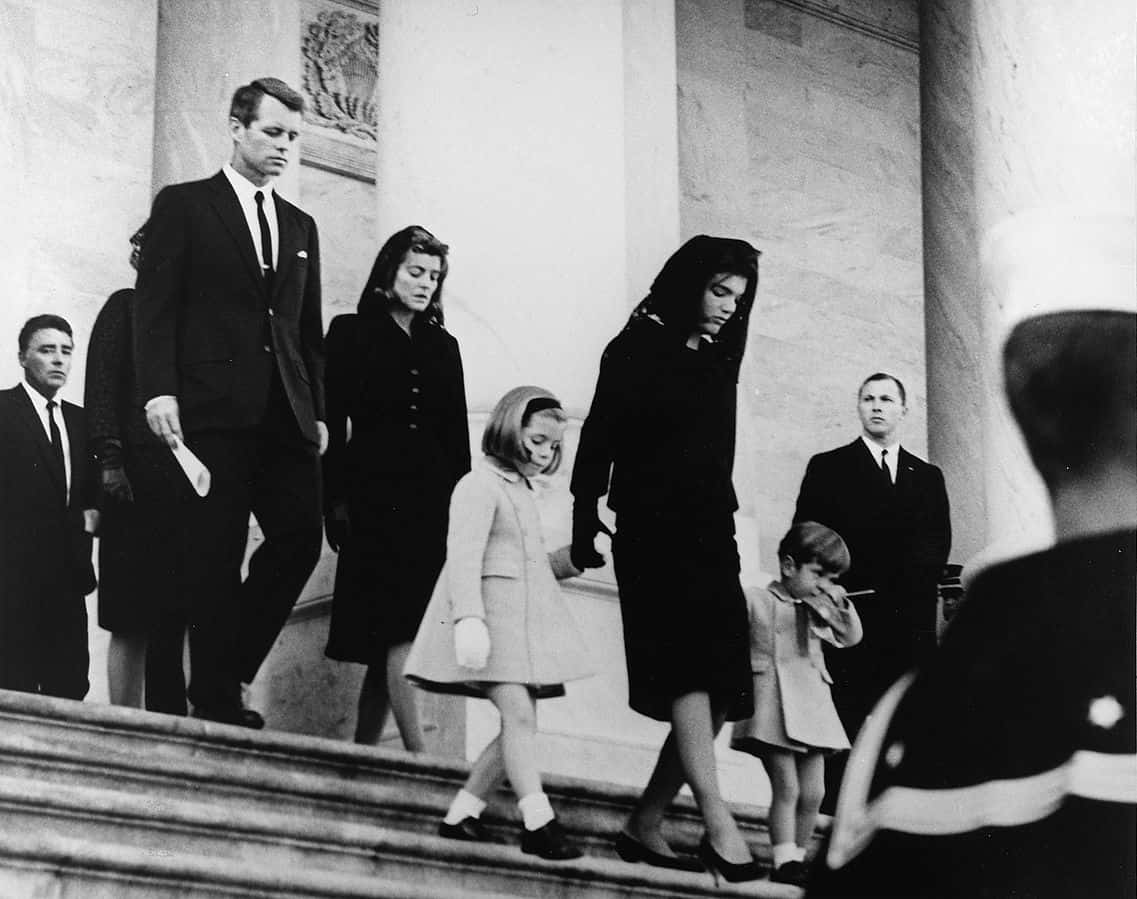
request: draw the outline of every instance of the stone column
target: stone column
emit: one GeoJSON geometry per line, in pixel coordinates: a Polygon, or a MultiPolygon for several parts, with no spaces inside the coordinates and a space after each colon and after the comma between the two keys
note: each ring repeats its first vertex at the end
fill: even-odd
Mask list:
{"type": "MultiPolygon", "coordinates": [[[[562,399],[573,420],[566,441],[566,463],[540,498],[548,545],[565,543],[569,529],[568,477],[578,428],[591,398],[600,354],[679,240],[679,195],[674,4],[663,0],[590,0],[586,3],[535,3],[530,0],[385,0],[380,4],[378,209],[379,241],[410,222],[427,226],[452,247],[445,299],[447,323],[462,347],[475,448],[488,410],[506,389],[524,383],[545,385],[562,399]]],[[[642,784],[660,737],[627,710],[619,616],[610,571],[600,571],[566,585],[594,644],[600,673],[569,688],[569,698],[541,705],[542,753],[551,771],[642,784]]],[[[496,717],[484,703],[472,703],[467,712],[469,753],[477,752],[496,728],[496,717]]]]}
{"type": "MultiPolygon", "coordinates": [[[[301,68],[299,0],[243,0],[237,4],[227,0],[159,0],[154,141],[153,193],[169,183],[198,179],[214,174],[231,155],[231,143],[227,130],[229,103],[236,88],[261,76],[275,76],[299,89],[301,68]]],[[[283,195],[296,201],[299,181],[298,155],[276,185],[283,195]]]]}
{"type": "Polygon", "coordinates": [[[979,553],[998,555],[1052,540],[1052,524],[1044,492],[1006,407],[1000,365],[1004,309],[1026,297],[1041,303],[1058,291],[1132,289],[1135,224],[1135,97],[1137,45],[1132,3],[1127,0],[1090,0],[1042,4],[1021,0],[931,0],[921,5],[923,164],[930,443],[932,458],[945,468],[952,501],[956,560],[979,553]]]}

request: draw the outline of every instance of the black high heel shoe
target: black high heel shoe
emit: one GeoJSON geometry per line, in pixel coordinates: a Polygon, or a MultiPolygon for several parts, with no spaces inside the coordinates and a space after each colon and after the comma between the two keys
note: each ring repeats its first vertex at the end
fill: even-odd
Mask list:
{"type": "Polygon", "coordinates": [[[717,887],[720,874],[728,883],[739,883],[757,880],[763,878],[764,872],[761,862],[755,859],[741,863],[732,863],[721,857],[711,844],[709,836],[705,834],[698,847],[698,853],[699,857],[714,877],[717,887]]]}
{"type": "Polygon", "coordinates": [[[659,853],[646,846],[622,830],[614,838],[614,850],[623,861],[630,863],[642,862],[660,868],[697,873],[705,870],[703,864],[696,858],[689,856],[670,856],[659,853]]]}

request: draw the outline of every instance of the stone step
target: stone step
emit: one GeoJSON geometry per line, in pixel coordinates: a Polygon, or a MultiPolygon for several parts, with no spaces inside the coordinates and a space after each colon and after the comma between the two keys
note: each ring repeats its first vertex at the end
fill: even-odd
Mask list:
{"type": "MultiPolygon", "coordinates": [[[[469,768],[462,762],[336,742],[294,734],[262,732],[132,710],[0,691],[0,756],[5,774],[67,785],[108,788],[164,800],[198,800],[224,806],[344,822],[377,825],[412,833],[431,834],[469,768]]],[[[611,856],[610,835],[619,829],[636,795],[632,789],[597,782],[550,776],[545,786],[565,827],[595,855],[611,856]]],[[[668,816],[666,836],[679,851],[692,851],[703,833],[694,803],[681,796],[668,816]]],[[[769,859],[763,809],[737,806],[738,817],[757,857],[769,859]]],[[[512,799],[504,794],[485,815],[489,825],[515,843],[516,817],[512,799]]]]}
{"type": "MultiPolygon", "coordinates": [[[[526,896],[535,899],[616,899],[620,897],[796,897],[798,890],[765,882],[717,888],[710,875],[663,871],[596,857],[556,863],[524,855],[513,847],[469,844],[384,827],[251,809],[241,804],[164,798],[114,789],[57,784],[27,778],[0,776],[0,810],[7,834],[17,834],[33,848],[49,846],[61,833],[83,842],[71,846],[72,861],[63,865],[33,853],[20,865],[6,859],[0,849],[0,886],[4,876],[25,876],[28,864],[48,867],[76,890],[89,880],[93,863],[83,861],[84,853],[102,857],[115,846],[131,849],[117,854],[120,879],[141,881],[113,895],[166,895],[161,891],[142,892],[150,882],[206,865],[226,883],[186,884],[190,891],[170,895],[239,895],[245,877],[246,895],[261,895],[267,881],[287,879],[294,891],[262,895],[399,895],[393,885],[412,885],[423,896],[452,896],[455,890],[474,899],[491,896],[526,896]],[[304,873],[317,892],[304,893],[290,872],[304,873]]],[[[161,889],[172,892],[178,884],[169,882],[161,889]]],[[[40,895],[23,891],[4,895],[40,895]]]]}

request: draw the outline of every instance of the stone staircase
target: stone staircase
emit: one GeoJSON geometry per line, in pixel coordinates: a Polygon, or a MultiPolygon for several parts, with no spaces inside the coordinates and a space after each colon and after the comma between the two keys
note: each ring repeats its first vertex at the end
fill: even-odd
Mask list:
{"type": "MultiPolygon", "coordinates": [[[[447,899],[673,897],[797,897],[800,890],[767,882],[716,887],[710,875],[672,872],[621,862],[612,855],[608,837],[619,828],[634,795],[628,788],[590,781],[551,777],[546,787],[565,827],[586,846],[589,855],[578,861],[554,864],[519,852],[513,802],[505,794],[487,810],[485,820],[512,844],[505,847],[468,844],[437,838],[434,828],[468,769],[459,762],[282,733],[260,732],[136,711],[0,691],[0,899],[98,899],[190,897],[270,897],[447,899]]],[[[668,836],[677,849],[692,851],[703,833],[692,803],[681,798],[669,819],[668,836]]],[[[738,813],[757,856],[768,857],[769,845],[760,810],[742,807],[738,813]]]]}

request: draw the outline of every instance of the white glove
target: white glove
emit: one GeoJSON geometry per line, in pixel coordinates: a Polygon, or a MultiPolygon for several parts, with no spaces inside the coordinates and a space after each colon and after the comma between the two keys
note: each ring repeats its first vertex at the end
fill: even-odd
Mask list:
{"type": "Polygon", "coordinates": [[[454,629],[454,643],[456,660],[460,666],[474,670],[482,670],[487,664],[491,648],[490,635],[483,619],[475,617],[465,617],[456,622],[454,629]]]}

